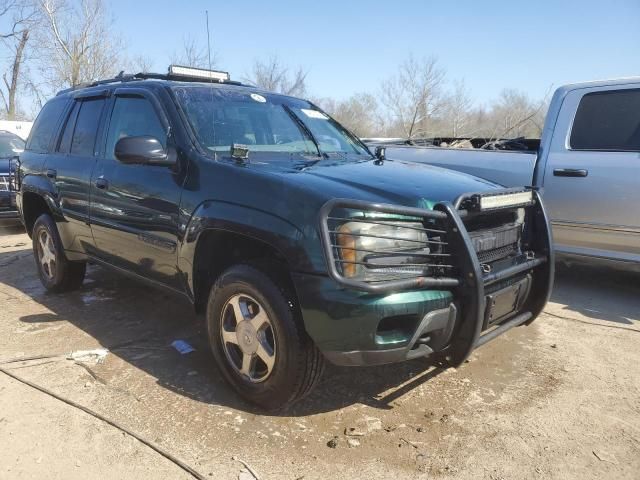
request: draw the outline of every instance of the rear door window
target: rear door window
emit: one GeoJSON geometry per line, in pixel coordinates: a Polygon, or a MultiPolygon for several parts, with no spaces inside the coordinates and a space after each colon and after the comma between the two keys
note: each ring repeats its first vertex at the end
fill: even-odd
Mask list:
{"type": "Polygon", "coordinates": [[[70,150],[71,155],[89,156],[93,156],[96,138],[103,107],[105,102],[102,97],[97,99],[90,99],[82,101],[73,133],[70,150]]]}
{"type": "Polygon", "coordinates": [[[37,153],[47,153],[53,137],[58,130],[59,122],[68,100],[65,98],[55,98],[45,104],[35,122],[26,147],[27,150],[37,153]]]}
{"type": "Polygon", "coordinates": [[[570,139],[570,147],[575,150],[633,151],[640,151],[640,89],[625,89],[613,91],[591,93],[584,95],[578,107],[573,126],[570,139]]]}

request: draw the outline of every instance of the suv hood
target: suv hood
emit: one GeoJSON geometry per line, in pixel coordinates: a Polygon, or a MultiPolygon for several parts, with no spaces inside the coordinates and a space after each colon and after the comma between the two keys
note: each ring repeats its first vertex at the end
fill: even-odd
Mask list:
{"type": "Polygon", "coordinates": [[[327,160],[305,169],[281,171],[286,177],[287,183],[291,182],[328,200],[332,198],[345,198],[426,208],[430,208],[435,203],[442,201],[453,201],[462,194],[474,192],[482,192],[503,187],[488,181],[455,171],[427,165],[407,162],[387,160],[383,162],[372,161],[342,161],[334,162],[327,160]]]}

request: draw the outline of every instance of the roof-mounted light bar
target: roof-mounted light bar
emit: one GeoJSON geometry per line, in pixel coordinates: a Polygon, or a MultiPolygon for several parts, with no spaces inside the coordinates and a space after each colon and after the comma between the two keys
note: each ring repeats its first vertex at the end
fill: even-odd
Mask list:
{"type": "Polygon", "coordinates": [[[177,65],[170,65],[168,72],[170,76],[178,77],[199,78],[206,80],[211,80],[219,82],[227,82],[230,80],[230,76],[228,72],[225,72],[177,65]]]}

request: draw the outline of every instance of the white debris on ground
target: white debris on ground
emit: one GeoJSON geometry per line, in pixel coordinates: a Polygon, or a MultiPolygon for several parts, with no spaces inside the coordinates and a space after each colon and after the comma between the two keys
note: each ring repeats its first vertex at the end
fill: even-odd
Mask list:
{"type": "Polygon", "coordinates": [[[105,359],[109,352],[109,350],[104,348],[100,348],[98,349],[88,350],[84,350],[72,351],[67,357],[68,360],[73,360],[79,362],[90,364],[99,364],[103,363],[105,359]]]}

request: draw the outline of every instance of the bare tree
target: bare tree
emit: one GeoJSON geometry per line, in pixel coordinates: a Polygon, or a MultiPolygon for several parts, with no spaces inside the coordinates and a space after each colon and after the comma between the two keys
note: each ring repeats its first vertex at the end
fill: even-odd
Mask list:
{"type": "Polygon", "coordinates": [[[473,102],[470,96],[464,81],[454,81],[453,89],[451,93],[444,98],[442,112],[442,120],[445,128],[444,132],[447,136],[456,137],[464,136],[470,134],[472,130],[471,125],[471,117],[473,106],[473,102]]]}
{"type": "Polygon", "coordinates": [[[17,94],[20,86],[23,81],[26,51],[32,30],[38,22],[38,12],[31,0],[5,0],[0,2],[0,18],[9,17],[8,27],[6,31],[0,32],[0,41],[9,49],[10,55],[8,68],[2,75],[3,84],[0,88],[0,95],[4,105],[5,115],[8,120],[15,120],[18,116],[17,94]]]}
{"type": "Polygon", "coordinates": [[[401,64],[396,75],[383,82],[382,87],[382,101],[391,114],[401,135],[411,139],[419,135],[425,135],[429,131],[430,121],[440,110],[442,106],[442,87],[445,75],[444,71],[438,67],[436,57],[430,57],[418,60],[411,56],[401,64]]]}
{"type": "Polygon", "coordinates": [[[265,61],[256,60],[253,66],[251,75],[247,76],[244,81],[267,90],[294,96],[304,96],[306,93],[306,79],[308,72],[299,66],[292,74],[289,68],[283,65],[277,56],[273,56],[265,61]]]}
{"type": "Polygon", "coordinates": [[[488,124],[492,129],[490,137],[495,138],[518,137],[524,136],[527,137],[539,137],[541,133],[547,106],[547,98],[537,101],[531,100],[525,93],[512,89],[504,89],[498,98],[491,107],[488,117],[488,124]]]}
{"type": "Polygon", "coordinates": [[[152,60],[148,57],[143,55],[135,55],[128,63],[128,70],[134,73],[138,73],[140,72],[145,73],[150,73],[153,69],[153,64],[152,60]]]}
{"type": "MultiPolygon", "coordinates": [[[[202,46],[192,37],[188,36],[183,39],[182,49],[179,51],[174,53],[170,59],[172,64],[207,69],[209,68],[209,53],[206,46],[202,46]]],[[[216,52],[212,50],[211,53],[211,68],[215,68],[218,62],[216,52]]]]}
{"type": "Polygon", "coordinates": [[[370,137],[380,135],[383,129],[383,123],[376,98],[372,95],[367,93],[359,93],[352,96],[346,100],[342,101],[335,101],[331,99],[323,99],[319,101],[320,105],[337,120],[359,137],[370,137]]]}
{"type": "Polygon", "coordinates": [[[321,97],[313,96],[307,99],[321,108],[326,112],[335,117],[335,113],[338,107],[339,102],[335,99],[331,97],[321,97]]]}
{"type": "Polygon", "coordinates": [[[68,0],[39,0],[44,19],[43,37],[40,42],[41,54],[41,71],[48,85],[54,89],[78,85],[114,75],[121,67],[121,43],[117,35],[113,30],[103,0],[79,0],[71,4],[68,0]]]}

